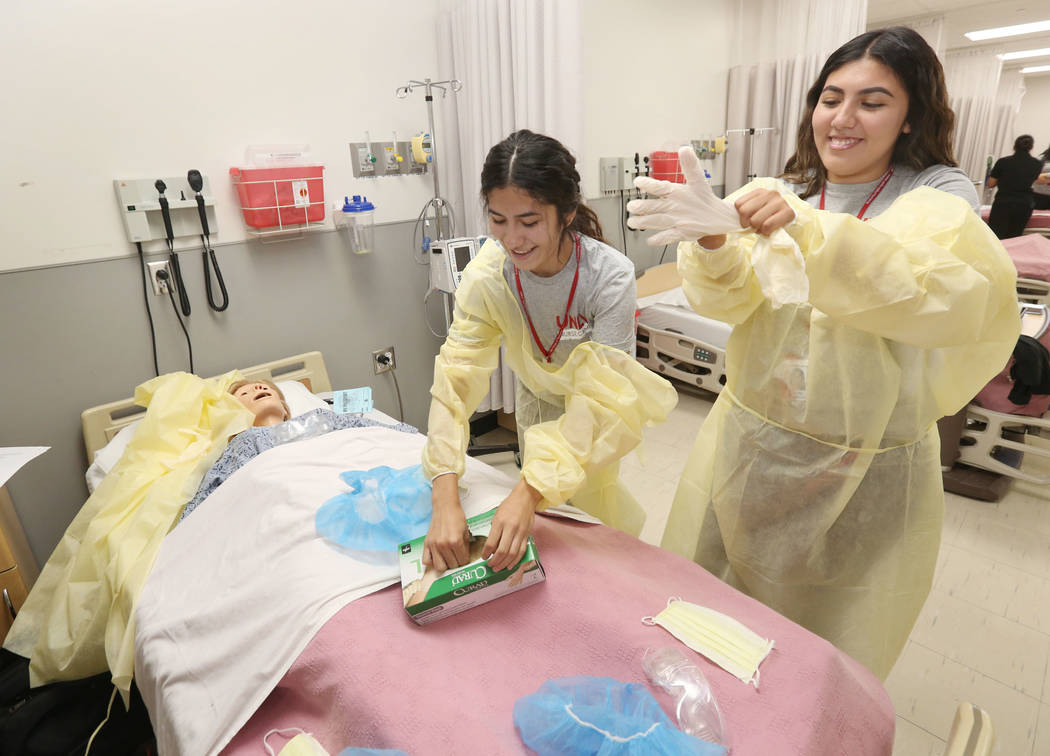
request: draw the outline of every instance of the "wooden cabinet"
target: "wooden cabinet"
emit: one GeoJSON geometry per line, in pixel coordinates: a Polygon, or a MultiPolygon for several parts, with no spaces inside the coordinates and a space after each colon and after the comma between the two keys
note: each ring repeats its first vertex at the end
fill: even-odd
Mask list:
{"type": "Polygon", "coordinates": [[[28,593],[28,589],[19,568],[16,566],[0,573],[0,643],[4,639],[14,620],[11,610],[17,611],[24,602],[28,593]]]}
{"type": "Polygon", "coordinates": [[[13,621],[12,610],[17,611],[24,602],[29,591],[39,572],[26,540],[9,495],[4,487],[0,487],[0,643],[4,639],[13,621]]]}

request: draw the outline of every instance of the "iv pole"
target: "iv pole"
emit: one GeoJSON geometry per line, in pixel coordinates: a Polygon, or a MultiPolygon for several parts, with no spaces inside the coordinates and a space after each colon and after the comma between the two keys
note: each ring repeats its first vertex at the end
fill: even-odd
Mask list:
{"type": "MultiPolygon", "coordinates": [[[[450,204],[440,194],[438,164],[437,141],[434,128],[433,99],[433,89],[441,90],[443,97],[447,96],[447,90],[451,89],[454,93],[462,89],[462,81],[455,79],[433,82],[429,77],[422,81],[410,80],[408,84],[396,89],[395,94],[400,99],[405,99],[415,88],[424,87],[427,108],[429,133],[431,138],[431,159],[430,163],[434,184],[434,196],[424,207],[421,217],[425,216],[428,207],[434,206],[435,214],[437,239],[444,239],[443,216],[450,204]]],[[[447,334],[451,325],[450,307],[451,299],[447,293],[443,293],[443,311],[447,334]]]]}
{"type": "Polygon", "coordinates": [[[414,88],[423,87],[425,92],[425,99],[427,107],[429,133],[431,137],[431,166],[434,185],[434,197],[433,202],[436,209],[437,239],[444,238],[442,219],[443,208],[449,203],[440,196],[437,143],[434,126],[433,99],[432,89],[440,90],[443,97],[447,95],[447,89],[457,92],[461,90],[462,84],[460,80],[454,79],[434,82],[429,78],[425,78],[422,82],[411,79],[407,85],[397,88],[395,93],[398,98],[402,99],[412,92],[414,88]]]}
{"type": "Polygon", "coordinates": [[[756,134],[760,134],[768,132],[775,132],[779,130],[775,127],[769,127],[755,128],[751,127],[740,129],[730,129],[725,132],[727,136],[735,133],[749,135],[748,144],[747,167],[747,175],[745,184],[756,178],[758,176],[754,173],[753,156],[754,138],[756,134]]]}

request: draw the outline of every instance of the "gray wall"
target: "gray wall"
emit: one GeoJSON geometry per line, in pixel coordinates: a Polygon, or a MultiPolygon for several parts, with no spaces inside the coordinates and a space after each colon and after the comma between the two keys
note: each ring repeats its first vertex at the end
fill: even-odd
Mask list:
{"type": "MultiPolygon", "coordinates": [[[[377,408],[397,417],[397,402],[390,374],[372,375],[371,350],[394,345],[406,422],[425,428],[434,359],[441,342],[427,331],[422,300],[428,286],[428,269],[413,262],[411,223],[377,226],[375,254],[362,256],[351,254],[338,232],[319,232],[299,240],[268,244],[252,241],[219,247],[216,251],[232,301],[226,313],[214,313],[207,307],[200,252],[181,252],[180,260],[193,310],[188,322],[197,374],[208,376],[314,349],[323,352],[334,389],[371,385],[377,408]]],[[[83,475],[87,465],[79,414],[86,408],[131,396],[136,385],[154,376],[138,258],[122,258],[0,274],[0,446],[52,446],[51,450],[29,463],[7,485],[35,556],[42,565],[87,497],[83,475]]],[[[167,298],[151,295],[161,373],[188,369],[186,343],[167,298]]],[[[430,322],[440,334],[445,329],[438,296],[429,303],[430,322]]]]}

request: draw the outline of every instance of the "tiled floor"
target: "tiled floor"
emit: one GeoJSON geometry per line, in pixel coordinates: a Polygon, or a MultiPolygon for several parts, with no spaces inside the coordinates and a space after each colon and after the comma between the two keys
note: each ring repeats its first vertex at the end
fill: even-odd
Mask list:
{"type": "MultiPolygon", "coordinates": [[[[897,733],[893,756],[942,756],[957,704],[967,700],[990,713],[997,737],[994,753],[1003,756],[1050,756],[1050,487],[1015,481],[999,503],[987,503],[948,494],[941,550],[934,588],[901,656],[886,683],[897,713],[897,733]]],[[[697,432],[710,407],[710,398],[680,393],[680,402],[666,423],[647,430],[643,446],[623,460],[620,477],[649,512],[641,538],[656,545],[660,542],[678,479],[697,432]]],[[[512,470],[510,455],[495,455],[485,460],[512,470]]]]}

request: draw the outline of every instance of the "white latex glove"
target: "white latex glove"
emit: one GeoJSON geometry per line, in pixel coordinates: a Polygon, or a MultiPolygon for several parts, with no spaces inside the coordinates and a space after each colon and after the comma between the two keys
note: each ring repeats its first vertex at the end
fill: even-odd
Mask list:
{"type": "Polygon", "coordinates": [[[634,187],[658,199],[632,200],[626,205],[630,216],[626,224],[633,229],[655,229],[661,231],[648,239],[648,245],[658,246],[681,241],[695,241],[702,237],[742,230],[739,215],[734,206],[720,199],[712,192],[695,151],[690,146],[682,146],[678,152],[681,168],[686,180],[685,185],[643,177],[636,177],[634,187]]]}
{"type": "MultiPolygon", "coordinates": [[[[695,151],[689,145],[679,149],[679,161],[687,183],[681,184],[656,180],[646,177],[637,177],[634,183],[637,188],[659,199],[633,200],[626,205],[630,214],[628,224],[631,228],[661,230],[648,239],[648,245],[656,246],[683,241],[695,241],[702,237],[743,230],[739,214],[734,205],[716,197],[707,182],[695,151]]],[[[805,271],[805,262],[797,243],[783,228],[778,228],[769,236],[758,235],[751,251],[750,261],[763,293],[776,310],[784,305],[807,302],[809,294],[809,283],[805,271]]]]}

